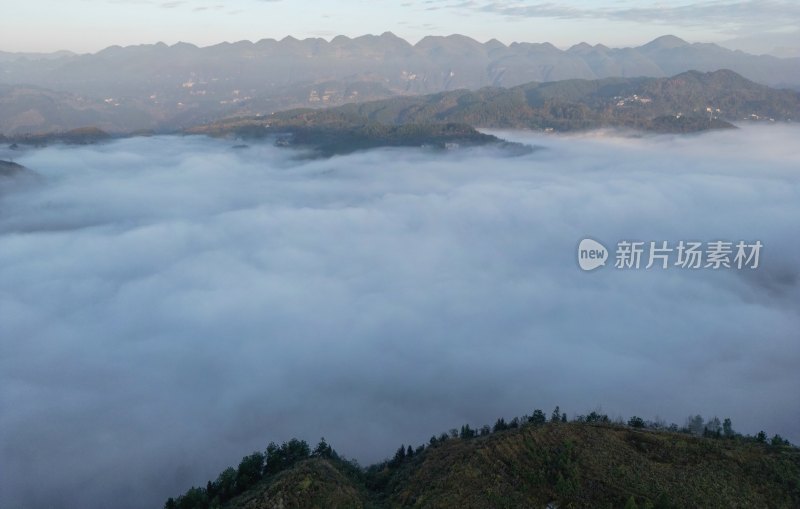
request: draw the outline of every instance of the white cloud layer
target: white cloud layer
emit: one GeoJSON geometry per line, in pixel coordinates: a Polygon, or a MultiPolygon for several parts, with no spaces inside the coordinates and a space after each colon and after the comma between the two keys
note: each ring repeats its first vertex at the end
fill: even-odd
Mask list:
{"type": "Polygon", "coordinates": [[[800,9],[796,3],[788,0],[719,0],[712,2],[648,1],[635,3],[635,7],[622,4],[592,2],[588,4],[584,2],[558,3],[506,1],[490,1],[486,2],[470,1],[454,4],[458,8],[469,8],[484,12],[506,15],[538,18],[595,19],[599,18],[650,23],[674,23],[680,26],[724,24],[759,26],[772,26],[786,24],[796,21],[800,18],[800,9]]]}
{"type": "Polygon", "coordinates": [[[526,157],[502,159],[481,150],[437,157],[411,150],[374,151],[319,161],[290,160],[290,152],[264,145],[235,151],[229,142],[195,138],[140,138],[87,147],[55,147],[28,152],[19,161],[40,174],[39,180],[0,183],[0,507],[155,507],[194,484],[200,484],[251,451],[296,435],[313,442],[323,435],[341,452],[367,463],[384,457],[400,444],[425,442],[431,434],[465,423],[476,425],[558,404],[572,415],[600,406],[611,415],[661,417],[681,423],[690,412],[732,417],[735,428],[751,434],[762,428],[800,442],[800,412],[794,395],[799,384],[800,155],[793,149],[800,127],[772,126],[694,136],[629,138],[609,136],[545,137],[516,133],[508,135],[547,147],[526,157]],[[575,258],[576,243],[587,235],[612,245],[616,240],[761,240],[765,247],[757,271],[579,271],[575,258]]]}

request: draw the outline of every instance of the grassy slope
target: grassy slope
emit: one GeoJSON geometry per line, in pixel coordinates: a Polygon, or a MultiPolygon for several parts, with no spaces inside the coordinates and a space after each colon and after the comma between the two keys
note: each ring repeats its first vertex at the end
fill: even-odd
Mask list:
{"type": "Polygon", "coordinates": [[[368,507],[369,497],[365,488],[356,480],[342,472],[341,466],[336,462],[323,459],[314,459],[301,462],[290,469],[262,482],[229,502],[225,507],[238,509],[319,508],[327,508],[331,507],[359,509],[368,507]]]}
{"type": "Polygon", "coordinates": [[[800,507],[800,450],[786,447],[772,447],[732,440],[701,438],[678,434],[574,423],[557,423],[511,430],[468,440],[452,439],[406,461],[398,468],[385,470],[369,478],[349,472],[340,462],[322,459],[307,460],[291,469],[263,482],[230,502],[226,507],[240,509],[340,507],[501,508],[543,508],[554,500],[561,507],[623,507],[632,495],[639,507],[800,507]]]}

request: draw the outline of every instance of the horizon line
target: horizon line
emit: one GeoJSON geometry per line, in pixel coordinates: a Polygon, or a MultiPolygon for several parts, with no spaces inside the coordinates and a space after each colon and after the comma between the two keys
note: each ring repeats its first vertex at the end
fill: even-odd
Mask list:
{"type": "MultiPolygon", "coordinates": [[[[299,38],[289,34],[279,39],[274,37],[267,37],[256,40],[247,39],[235,40],[224,40],[213,44],[201,45],[192,42],[180,40],[170,45],[162,40],[135,44],[112,44],[95,51],[78,52],[64,48],[52,51],[7,51],[0,48],[0,53],[15,55],[55,55],[61,53],[65,53],[75,56],[94,55],[110,49],[119,48],[123,49],[150,46],[164,46],[170,48],[178,46],[191,46],[197,49],[204,49],[227,45],[248,44],[255,45],[266,42],[273,42],[280,43],[288,41],[306,42],[311,41],[324,41],[329,45],[337,39],[344,39],[350,41],[372,37],[377,38],[390,36],[400,40],[415,48],[423,41],[427,39],[446,39],[456,37],[466,39],[481,45],[496,43],[508,48],[517,45],[529,44],[536,45],[549,45],[561,51],[566,51],[578,46],[587,45],[594,48],[599,47],[611,49],[632,49],[642,47],[661,39],[673,39],[686,45],[703,44],[710,44],[733,51],[756,55],[757,54],[732,49],[713,42],[689,41],[672,34],[665,34],[637,45],[617,46],[609,46],[603,43],[591,44],[584,40],[567,46],[558,46],[548,41],[513,41],[509,43],[505,43],[494,37],[481,41],[473,37],[458,33],[453,33],[445,35],[426,35],[413,42],[390,31],[385,31],[379,34],[367,33],[352,37],[343,34],[327,37],[322,36],[299,38]]],[[[764,53],[775,58],[786,58],[764,53]]]]}

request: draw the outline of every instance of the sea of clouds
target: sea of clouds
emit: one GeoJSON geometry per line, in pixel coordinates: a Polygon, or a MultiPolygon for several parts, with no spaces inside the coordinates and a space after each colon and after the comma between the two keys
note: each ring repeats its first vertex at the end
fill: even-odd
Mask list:
{"type": "Polygon", "coordinates": [[[635,137],[603,132],[567,137],[502,132],[505,137],[544,147],[520,158],[480,149],[433,153],[410,149],[376,150],[323,160],[298,159],[293,151],[263,144],[235,150],[231,141],[192,137],[133,138],[85,147],[52,147],[21,152],[0,151],[0,160],[14,156],[37,176],[0,180],[0,506],[10,508],[159,508],[165,499],[204,482],[255,449],[296,436],[314,443],[323,435],[339,452],[367,464],[390,455],[401,443],[424,443],[431,435],[465,423],[478,425],[559,405],[569,416],[599,408],[613,417],[637,415],[682,423],[688,414],[730,417],[739,432],[768,431],[800,442],[800,189],[800,126],[766,126],[692,136],[635,137]],[[591,273],[579,270],[575,250],[584,236],[613,247],[618,240],[761,241],[764,246],[757,270],[613,269],[613,261],[591,273]]]}

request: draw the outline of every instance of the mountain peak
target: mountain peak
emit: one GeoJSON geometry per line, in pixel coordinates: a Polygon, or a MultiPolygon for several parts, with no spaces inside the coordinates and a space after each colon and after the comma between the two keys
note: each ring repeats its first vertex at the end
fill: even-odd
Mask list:
{"type": "Polygon", "coordinates": [[[492,38],[485,43],[485,45],[493,47],[505,47],[507,46],[495,38],[492,38]]]}
{"type": "Polygon", "coordinates": [[[671,49],[689,45],[689,43],[673,35],[665,35],[655,39],[652,41],[642,46],[642,48],[649,49],[671,49]]]}
{"type": "Polygon", "coordinates": [[[169,47],[172,49],[176,49],[195,50],[199,49],[196,45],[182,41],[180,41],[169,47]]]}
{"type": "Polygon", "coordinates": [[[703,72],[695,70],[686,71],[670,78],[672,80],[690,79],[712,85],[729,89],[755,88],[763,88],[763,86],[756,83],[729,69],[721,69],[708,72],[703,72]]]}
{"type": "Polygon", "coordinates": [[[427,36],[416,43],[415,48],[425,51],[430,51],[434,50],[441,51],[445,51],[468,52],[472,50],[482,51],[486,49],[481,43],[467,36],[459,34],[453,34],[445,36],[427,36]]]}
{"type": "Polygon", "coordinates": [[[594,48],[586,42],[581,42],[574,45],[567,50],[567,52],[572,53],[585,53],[593,50],[594,48]]]}

